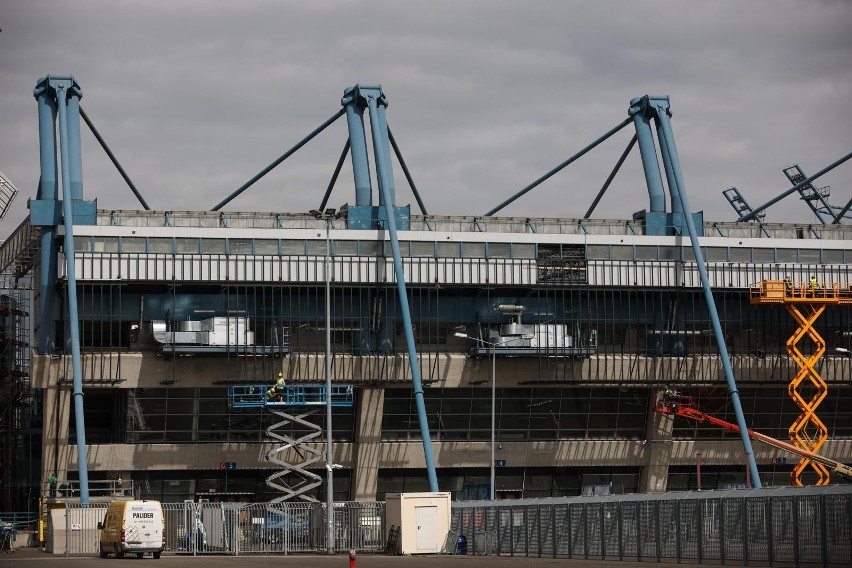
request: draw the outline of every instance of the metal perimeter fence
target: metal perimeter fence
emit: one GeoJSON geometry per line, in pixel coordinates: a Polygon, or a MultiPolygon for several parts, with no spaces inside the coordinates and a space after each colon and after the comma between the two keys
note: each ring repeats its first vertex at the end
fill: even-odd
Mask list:
{"type": "MultiPolygon", "coordinates": [[[[322,552],[327,550],[328,523],[325,503],[216,503],[187,501],[183,503],[163,503],[165,526],[165,554],[276,554],[322,552]]],[[[385,545],[385,504],[381,502],[343,502],[334,504],[334,551],[382,552],[385,545]]],[[[78,504],[67,504],[65,511],[65,527],[53,527],[53,552],[69,555],[98,554],[99,532],[96,528],[98,522],[103,520],[107,504],[91,504],[85,507],[78,504]]]]}
{"type": "MultiPolygon", "coordinates": [[[[852,566],[852,484],[823,487],[773,488],[750,490],[722,490],[516,500],[453,502],[445,553],[456,553],[463,542],[467,554],[698,563],[702,562],[756,566],[807,565],[831,567],[852,566]]],[[[323,552],[327,550],[327,520],[325,503],[187,503],[164,503],[167,554],[277,554],[323,552]]],[[[385,502],[342,502],[334,505],[334,551],[384,552],[387,538],[385,502]]],[[[97,555],[99,538],[96,523],[104,518],[106,504],[83,506],[67,504],[64,527],[53,527],[53,553],[97,555]]]]}
{"type": "Polygon", "coordinates": [[[642,494],[502,501],[457,502],[452,505],[451,532],[462,537],[469,554],[490,554],[535,557],[554,557],[613,560],[731,563],[741,565],[783,565],[852,566],[852,506],[852,484],[825,487],[787,488],[642,494]]]}

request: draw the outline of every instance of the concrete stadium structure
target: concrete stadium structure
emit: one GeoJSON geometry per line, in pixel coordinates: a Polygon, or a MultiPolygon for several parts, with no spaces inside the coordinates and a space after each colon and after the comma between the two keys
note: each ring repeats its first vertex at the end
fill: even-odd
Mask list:
{"type": "MultiPolygon", "coordinates": [[[[745,486],[750,474],[740,437],[722,430],[678,421],[653,411],[661,386],[688,390],[706,412],[731,419],[735,415],[696,256],[683,221],[688,215],[694,222],[747,426],[782,440],[799,413],[786,388],[799,369],[784,349],[795,324],[782,306],[750,304],[749,287],[762,281],[790,279],[799,287],[814,277],[822,284],[852,283],[852,229],[841,224],[783,224],[707,221],[685,209],[667,212],[657,204],[627,220],[414,215],[405,207],[395,207],[400,260],[412,323],[406,330],[398,293],[393,244],[382,199],[377,207],[363,197],[325,217],[295,212],[102,210],[76,194],[72,240],[43,192],[27,218],[2,247],[5,288],[14,289],[27,274],[37,282],[20,302],[31,306],[35,346],[29,358],[16,351],[14,365],[28,376],[6,382],[27,393],[27,412],[16,415],[6,452],[18,469],[5,488],[21,497],[41,494],[51,473],[73,486],[79,479],[78,428],[84,422],[87,474],[92,481],[131,483],[134,495],[171,502],[189,499],[268,501],[277,495],[264,482],[275,469],[264,457],[278,445],[266,434],[276,418],[268,407],[240,408],[228,403],[234,386],[272,385],[281,371],[289,387],[324,383],[329,346],[333,384],[353,387],[354,405],[334,410],[334,500],[380,500],[388,493],[428,490],[427,466],[412,388],[412,368],[419,370],[438,485],[457,499],[487,498],[494,451],[497,498],[558,496],[745,486]],[[405,346],[409,332],[416,346],[416,366],[405,346]],[[325,310],[325,284],[330,283],[330,313],[325,310]]],[[[849,310],[828,308],[816,325],[828,346],[817,367],[830,389],[818,412],[831,435],[820,453],[852,462],[852,360],[836,348],[851,348],[849,310]]],[[[753,454],[764,485],[787,485],[796,457],[757,444],[753,454]]],[[[320,430],[327,427],[324,415],[310,417],[320,430]]],[[[323,484],[308,496],[321,499],[328,489],[323,484]]],[[[289,449],[287,458],[296,464],[299,449],[289,449]]],[[[290,434],[296,438],[306,427],[294,424],[290,434]]],[[[321,453],[324,436],[309,442],[321,453]]]]}

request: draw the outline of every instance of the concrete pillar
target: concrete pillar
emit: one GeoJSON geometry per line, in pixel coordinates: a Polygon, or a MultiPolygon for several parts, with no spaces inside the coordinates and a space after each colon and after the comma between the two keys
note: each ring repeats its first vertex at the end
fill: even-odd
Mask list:
{"type": "Polygon", "coordinates": [[[43,415],[42,472],[42,482],[46,483],[49,476],[55,473],[60,483],[66,482],[67,478],[69,450],[68,439],[70,428],[70,418],[72,390],[70,385],[60,386],[54,383],[43,391],[43,415]]]}
{"type": "Polygon", "coordinates": [[[640,475],[639,486],[639,492],[659,492],[666,491],[669,464],[671,460],[672,450],[672,433],[674,421],[674,416],[658,413],[649,408],[648,424],[644,444],[644,464],[640,475]]]}
{"type": "Polygon", "coordinates": [[[381,431],[383,411],[384,388],[362,388],[357,390],[357,411],[355,431],[354,458],[352,484],[352,499],[356,501],[374,501],[376,497],[380,452],[381,454],[381,431]]]}

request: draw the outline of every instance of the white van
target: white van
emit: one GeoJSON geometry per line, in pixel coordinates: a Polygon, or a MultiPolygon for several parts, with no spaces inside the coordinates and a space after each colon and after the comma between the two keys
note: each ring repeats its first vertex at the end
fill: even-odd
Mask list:
{"type": "Polygon", "coordinates": [[[151,553],[155,559],[160,558],[165,542],[164,516],[161,503],[157,501],[136,500],[114,501],[109,504],[104,521],[97,524],[100,531],[99,553],[101,558],[105,558],[111,553],[121,559],[126,554],[134,554],[141,559],[145,553],[151,553]]]}

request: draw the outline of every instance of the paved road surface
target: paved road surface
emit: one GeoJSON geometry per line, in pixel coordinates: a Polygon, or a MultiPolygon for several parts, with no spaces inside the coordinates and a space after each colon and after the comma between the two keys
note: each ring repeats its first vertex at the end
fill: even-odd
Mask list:
{"type": "MultiPolygon", "coordinates": [[[[67,557],[40,552],[36,549],[26,548],[13,553],[0,554],[0,568],[38,568],[42,567],[71,568],[149,566],[153,568],[252,568],[290,567],[349,568],[348,556],[344,554],[332,556],[318,555],[261,556],[252,555],[230,556],[188,556],[166,555],[155,561],[150,555],[140,559],[133,556],[120,560],[110,557],[106,560],[91,556],[67,557]]],[[[358,568],[510,568],[541,566],[580,568],[636,568],[640,566],[647,566],[651,563],[540,558],[431,555],[425,556],[391,556],[363,554],[356,559],[358,568]]]]}

